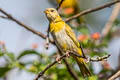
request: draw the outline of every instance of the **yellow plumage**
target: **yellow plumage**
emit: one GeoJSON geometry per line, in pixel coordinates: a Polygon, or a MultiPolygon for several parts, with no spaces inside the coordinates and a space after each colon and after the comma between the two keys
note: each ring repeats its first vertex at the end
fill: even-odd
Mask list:
{"type": "MultiPolygon", "coordinates": [[[[49,25],[50,28],[49,28],[52,35],[54,39],[56,44],[61,51],[61,52],[66,53],[68,51],[73,51],[80,55],[81,57],[83,53],[82,52],[82,48],[81,50],[80,45],[78,41],[79,40],[77,40],[75,35],[71,28],[70,29],[69,25],[66,24],[59,15],[57,11],[53,8],[47,8],[45,12],[48,19],[50,23],[50,27],[49,25]]],[[[73,56],[77,62],[80,68],[81,72],[83,76],[89,76],[91,75],[89,71],[86,66],[86,64],[83,58],[79,58],[75,56],[73,56]]]]}
{"type": "MultiPolygon", "coordinates": [[[[63,8],[75,7],[77,5],[77,1],[75,0],[64,0],[64,1],[61,6],[63,8]]],[[[58,4],[62,1],[61,0],[57,0],[58,4]]]]}

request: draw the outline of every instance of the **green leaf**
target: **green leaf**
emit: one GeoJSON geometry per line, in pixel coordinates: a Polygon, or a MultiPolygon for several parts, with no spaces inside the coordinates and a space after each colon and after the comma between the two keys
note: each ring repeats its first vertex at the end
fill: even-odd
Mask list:
{"type": "Polygon", "coordinates": [[[0,77],[2,77],[12,68],[7,67],[0,67],[0,77]]]}
{"type": "Polygon", "coordinates": [[[19,59],[26,55],[34,54],[39,56],[42,57],[42,55],[40,55],[37,51],[31,50],[26,50],[24,51],[16,58],[19,59]]]}

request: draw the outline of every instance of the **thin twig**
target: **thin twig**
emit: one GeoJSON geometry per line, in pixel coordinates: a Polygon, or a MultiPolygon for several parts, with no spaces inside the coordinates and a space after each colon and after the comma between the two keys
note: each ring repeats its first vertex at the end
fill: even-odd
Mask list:
{"type": "Polygon", "coordinates": [[[47,32],[46,41],[45,48],[48,49],[49,47],[50,42],[49,41],[49,35],[50,29],[50,25],[49,23],[47,32]]]}
{"type": "Polygon", "coordinates": [[[90,58],[89,61],[94,62],[102,61],[105,60],[111,56],[109,53],[108,55],[107,55],[100,57],[94,58],[90,58]]]}
{"type": "Polygon", "coordinates": [[[10,19],[8,17],[2,16],[0,14],[0,18],[6,19],[10,19]]]}
{"type": "Polygon", "coordinates": [[[61,3],[60,1],[59,5],[56,9],[56,10],[60,10],[58,9],[60,8],[62,4],[65,0],[61,0],[61,3]]]}
{"type": "Polygon", "coordinates": [[[67,22],[80,16],[82,16],[90,13],[95,12],[102,9],[109,7],[119,2],[120,2],[120,0],[116,0],[114,1],[113,1],[103,5],[96,8],[88,9],[81,12],[75,15],[70,17],[65,20],[67,22]]]}
{"type": "MultiPolygon", "coordinates": [[[[56,59],[55,61],[48,65],[45,69],[41,71],[37,77],[36,76],[35,80],[38,80],[46,71],[57,63],[56,59]]],[[[93,58],[89,58],[89,61],[87,60],[87,62],[90,62],[90,61],[93,62],[97,62],[105,60],[110,57],[110,55],[106,55],[102,57],[93,58]]],[[[59,59],[60,60],[64,58],[67,58],[66,54],[62,55],[59,59]]],[[[81,58],[81,56],[77,55],[74,56],[76,56],[81,58]]],[[[86,59],[87,58],[82,57],[82,58],[86,59]]],[[[72,54],[71,52],[70,54],[72,54]]],[[[77,80],[78,80],[78,79],[77,78],[77,80]]]]}
{"type": "Polygon", "coordinates": [[[109,78],[108,80],[114,80],[119,77],[120,77],[120,69],[119,71],[109,78]]]}

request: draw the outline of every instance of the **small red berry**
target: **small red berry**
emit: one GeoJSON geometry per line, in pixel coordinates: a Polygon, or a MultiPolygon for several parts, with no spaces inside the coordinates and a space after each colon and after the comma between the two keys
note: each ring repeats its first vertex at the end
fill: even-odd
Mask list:
{"type": "Polygon", "coordinates": [[[91,37],[96,40],[98,40],[100,38],[100,34],[101,33],[97,32],[93,34],[92,33],[91,37]]]}
{"type": "Polygon", "coordinates": [[[78,40],[83,41],[87,39],[88,39],[88,35],[79,35],[78,38],[78,40]]]}

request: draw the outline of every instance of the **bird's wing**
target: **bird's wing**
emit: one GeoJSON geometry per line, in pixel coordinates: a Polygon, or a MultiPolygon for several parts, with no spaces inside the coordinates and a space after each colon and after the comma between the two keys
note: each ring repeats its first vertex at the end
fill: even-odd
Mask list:
{"type": "Polygon", "coordinates": [[[74,33],[70,27],[68,26],[70,25],[65,24],[65,30],[67,34],[72,40],[76,45],[78,47],[80,47],[80,45],[74,33]]]}

